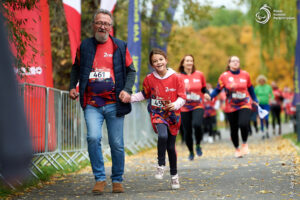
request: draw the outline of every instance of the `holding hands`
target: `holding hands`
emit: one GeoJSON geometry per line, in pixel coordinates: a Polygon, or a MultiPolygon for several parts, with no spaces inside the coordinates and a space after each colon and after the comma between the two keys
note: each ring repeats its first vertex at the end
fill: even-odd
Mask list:
{"type": "Polygon", "coordinates": [[[119,97],[122,102],[125,103],[130,103],[131,95],[125,91],[123,89],[120,93],[119,97]]]}

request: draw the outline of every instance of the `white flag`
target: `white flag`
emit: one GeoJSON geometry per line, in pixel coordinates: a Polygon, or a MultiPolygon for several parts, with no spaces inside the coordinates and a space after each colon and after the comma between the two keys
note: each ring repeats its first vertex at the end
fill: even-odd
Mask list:
{"type": "Polygon", "coordinates": [[[263,109],[258,105],[257,104],[258,108],[258,113],[260,118],[262,119],[267,115],[268,115],[269,112],[268,111],[263,109]]]}
{"type": "MultiPolygon", "coordinates": [[[[100,0],[100,9],[104,9],[109,11],[113,14],[117,1],[118,0],[100,0]]],[[[113,36],[114,36],[114,32],[113,27],[110,32],[110,35],[113,36]]]]}
{"type": "Polygon", "coordinates": [[[117,0],[101,0],[100,8],[103,9],[109,10],[112,14],[113,13],[115,6],[117,2],[117,0]]]}

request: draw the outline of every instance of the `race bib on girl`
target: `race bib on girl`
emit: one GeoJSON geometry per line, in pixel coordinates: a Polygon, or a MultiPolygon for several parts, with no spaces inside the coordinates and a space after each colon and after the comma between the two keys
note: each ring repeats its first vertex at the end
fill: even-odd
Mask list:
{"type": "Polygon", "coordinates": [[[168,101],[155,99],[151,99],[151,106],[162,108],[166,106],[168,103],[168,101]]]}

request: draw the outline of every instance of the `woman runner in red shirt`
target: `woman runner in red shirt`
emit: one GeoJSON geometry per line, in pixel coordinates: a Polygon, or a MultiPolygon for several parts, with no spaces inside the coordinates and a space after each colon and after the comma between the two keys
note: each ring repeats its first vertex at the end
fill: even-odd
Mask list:
{"type": "Polygon", "coordinates": [[[202,72],[196,70],[194,63],[194,57],[191,55],[187,55],[180,61],[179,71],[181,76],[184,81],[186,91],[187,99],[185,105],[181,108],[181,112],[182,122],[185,139],[186,144],[190,153],[188,159],[193,161],[194,157],[193,136],[193,129],[195,134],[196,144],[196,152],[198,156],[202,156],[202,150],[200,146],[200,143],[203,137],[203,124],[204,106],[203,97],[205,96],[210,99],[209,92],[206,87],[206,81],[204,76],[202,72]]]}
{"type": "Polygon", "coordinates": [[[248,72],[240,69],[240,59],[236,56],[231,56],[228,62],[227,71],[221,74],[219,78],[217,88],[214,89],[210,96],[213,98],[218,95],[223,88],[225,89],[227,99],[225,100],[228,102],[229,106],[228,118],[230,126],[231,138],[234,146],[236,150],[235,153],[235,157],[241,157],[244,155],[249,154],[248,143],[247,145],[248,133],[248,126],[250,121],[251,111],[251,98],[257,106],[258,101],[255,95],[253,87],[248,72]],[[239,145],[239,138],[238,133],[239,127],[241,130],[242,140],[243,142],[241,151],[239,145]]]}

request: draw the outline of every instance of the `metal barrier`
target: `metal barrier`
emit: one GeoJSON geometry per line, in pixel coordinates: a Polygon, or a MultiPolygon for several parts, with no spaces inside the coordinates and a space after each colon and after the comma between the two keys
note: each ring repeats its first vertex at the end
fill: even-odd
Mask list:
{"type": "MultiPolygon", "coordinates": [[[[87,150],[86,133],[86,126],[82,110],[78,100],[75,101],[69,98],[69,92],[47,87],[26,83],[19,86],[19,92],[24,100],[24,106],[29,128],[33,143],[34,153],[34,157],[32,161],[32,167],[30,171],[37,179],[37,173],[43,173],[43,166],[47,166],[51,165],[58,170],[63,169],[65,164],[71,165],[78,165],[81,161],[89,159],[87,150]]],[[[150,121],[150,117],[147,111],[145,102],[132,104],[132,112],[125,117],[124,128],[124,140],[126,153],[130,153],[134,154],[146,147],[153,147],[156,143],[157,138],[153,131],[150,121]]],[[[106,126],[104,123],[103,130],[102,146],[104,160],[107,161],[110,156],[110,151],[107,134],[106,126]]]]}

